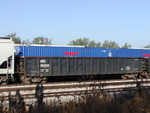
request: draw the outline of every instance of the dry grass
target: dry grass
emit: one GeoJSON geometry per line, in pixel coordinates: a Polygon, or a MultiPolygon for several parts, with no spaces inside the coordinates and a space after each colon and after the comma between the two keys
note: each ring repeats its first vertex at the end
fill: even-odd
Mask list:
{"type": "Polygon", "coordinates": [[[62,104],[61,102],[58,106],[58,102],[56,101],[49,104],[46,104],[41,106],[37,108],[30,109],[29,113],[150,113],[150,98],[148,94],[144,91],[140,94],[139,92],[136,92],[134,95],[133,92],[131,96],[130,94],[118,95],[114,94],[113,96],[97,94],[86,96],[84,98],[80,99],[77,101],[72,101],[62,104]]]}
{"type": "MultiPolygon", "coordinates": [[[[15,106],[11,106],[9,107],[11,108],[13,107],[13,111],[10,110],[8,113],[50,113],[150,113],[150,96],[144,88],[141,89],[137,88],[137,90],[133,92],[134,91],[129,91],[131,92],[124,94],[126,93],[118,94],[108,95],[104,93],[93,93],[92,95],[88,95],[86,94],[77,100],[69,101],[71,102],[62,103],[60,100],[56,101],[51,101],[49,104],[47,103],[38,104],[34,106],[30,106],[30,108],[28,112],[25,111],[23,106],[23,101],[19,101],[22,107],[21,109],[19,105],[18,104],[19,108],[18,108],[16,103],[15,106]]],[[[22,97],[18,96],[18,97],[22,99],[22,97]]],[[[3,112],[2,109],[1,112],[3,112]]]]}

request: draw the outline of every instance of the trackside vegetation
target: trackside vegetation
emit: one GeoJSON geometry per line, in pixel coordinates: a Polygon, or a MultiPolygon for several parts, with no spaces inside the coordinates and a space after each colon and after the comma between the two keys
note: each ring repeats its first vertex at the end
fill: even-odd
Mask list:
{"type": "Polygon", "coordinates": [[[35,96],[37,100],[35,104],[29,106],[29,109],[26,109],[23,98],[20,94],[19,90],[16,91],[16,96],[14,97],[11,96],[11,92],[9,95],[9,105],[8,109],[4,109],[6,108],[3,106],[4,101],[1,101],[0,108],[0,113],[150,113],[150,94],[149,94],[147,89],[138,85],[137,89],[133,90],[129,90],[129,92],[116,94],[114,93],[110,95],[111,94],[107,94],[102,91],[100,92],[94,92],[91,94],[90,95],[85,92],[85,95],[82,95],[81,98],[73,98],[75,99],[68,102],[61,102],[61,100],[60,99],[52,101],[43,102],[43,86],[41,85],[37,85],[35,93],[35,96]]]}
{"type": "MultiPolygon", "coordinates": [[[[95,47],[110,48],[130,48],[133,46],[131,45],[126,42],[125,42],[123,46],[119,46],[119,44],[118,44],[114,41],[105,40],[103,43],[98,41],[91,40],[88,38],[84,37],[82,38],[78,38],[74,40],[72,40],[67,44],[70,45],[80,46],[91,47],[95,47]]],[[[33,44],[48,45],[52,45],[53,43],[52,44],[52,39],[48,38],[49,37],[40,36],[36,37],[31,41],[27,39],[23,40],[20,40],[22,39],[18,36],[17,35],[16,33],[12,33],[5,36],[8,37],[12,38],[12,40],[13,40],[15,44],[22,44],[29,45],[33,44]]],[[[150,48],[150,45],[147,45],[142,48],[150,48]]]]}

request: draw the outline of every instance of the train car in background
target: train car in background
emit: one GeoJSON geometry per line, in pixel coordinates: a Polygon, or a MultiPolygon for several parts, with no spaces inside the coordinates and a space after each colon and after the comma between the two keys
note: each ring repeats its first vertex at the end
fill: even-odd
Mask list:
{"type": "Polygon", "coordinates": [[[14,81],[14,64],[15,66],[14,61],[14,51],[15,53],[14,47],[14,43],[11,38],[1,37],[0,38],[0,49],[1,53],[0,58],[0,83],[7,83],[8,80],[14,81]]]}
{"type": "Polygon", "coordinates": [[[126,79],[127,78],[135,78],[142,77],[149,78],[150,72],[150,49],[118,49],[96,48],[91,48],[80,46],[81,47],[67,46],[59,46],[37,45],[29,45],[31,46],[23,45],[14,45],[13,41],[9,38],[0,38],[1,55],[0,58],[0,81],[3,85],[9,81],[15,81],[16,79],[20,79],[22,83],[42,82],[46,82],[49,77],[57,77],[80,76],[99,76],[104,75],[102,76],[112,75],[116,76],[118,75],[122,75],[122,78],[126,79]]]}

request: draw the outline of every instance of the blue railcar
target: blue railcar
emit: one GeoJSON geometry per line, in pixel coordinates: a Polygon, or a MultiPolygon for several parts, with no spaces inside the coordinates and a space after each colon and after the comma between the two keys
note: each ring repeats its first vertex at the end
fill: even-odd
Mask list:
{"type": "Polygon", "coordinates": [[[150,49],[116,49],[98,48],[80,47],[60,47],[42,46],[17,46],[15,47],[16,51],[16,55],[18,56],[33,57],[149,57],[150,55],[150,49]]]}

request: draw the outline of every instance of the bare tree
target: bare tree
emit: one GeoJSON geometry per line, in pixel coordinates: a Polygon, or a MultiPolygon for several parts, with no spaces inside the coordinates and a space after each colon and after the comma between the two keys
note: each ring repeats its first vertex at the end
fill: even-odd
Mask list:
{"type": "Polygon", "coordinates": [[[13,40],[15,44],[21,44],[21,41],[20,37],[16,36],[16,33],[12,33],[5,36],[8,37],[12,38],[12,40],[13,40]]]}

